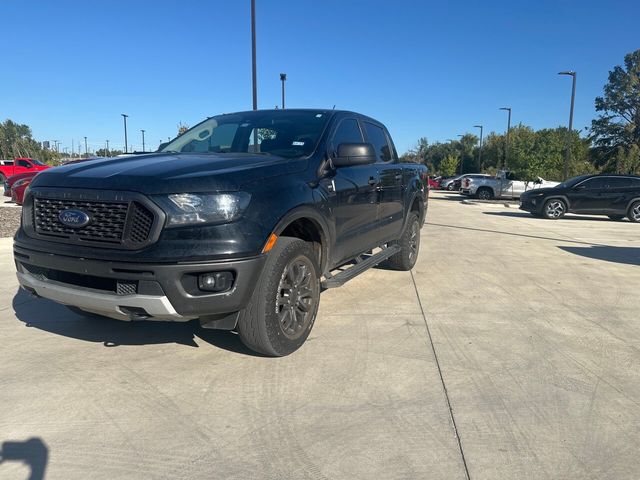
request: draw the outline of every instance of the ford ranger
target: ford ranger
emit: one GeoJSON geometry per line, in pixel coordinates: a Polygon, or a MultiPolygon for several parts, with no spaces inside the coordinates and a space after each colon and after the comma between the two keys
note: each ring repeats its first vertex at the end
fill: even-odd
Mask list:
{"type": "Polygon", "coordinates": [[[242,112],[211,117],[174,139],[157,152],[123,158],[99,159],[49,169],[36,176],[25,194],[21,227],[14,238],[14,253],[20,286],[34,294],[69,306],[76,312],[96,314],[122,320],[188,321],[196,318],[204,328],[235,330],[244,344],[263,355],[282,356],[297,350],[307,338],[315,321],[322,289],[336,287],[373,266],[384,262],[392,268],[409,271],[415,264],[419,251],[420,233],[428,207],[427,169],[424,165],[400,163],[387,129],[374,119],[348,111],[291,109],[242,112]]]}

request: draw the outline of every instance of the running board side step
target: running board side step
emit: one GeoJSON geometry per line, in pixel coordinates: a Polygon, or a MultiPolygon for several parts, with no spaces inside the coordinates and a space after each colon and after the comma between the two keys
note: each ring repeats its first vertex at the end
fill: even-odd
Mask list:
{"type": "Polygon", "coordinates": [[[370,268],[375,266],[381,263],[400,251],[400,247],[397,245],[391,245],[384,248],[379,252],[367,257],[360,256],[355,259],[356,263],[352,266],[335,275],[330,275],[328,278],[326,273],[325,276],[325,280],[321,284],[322,288],[325,289],[340,287],[347,282],[370,268]]]}

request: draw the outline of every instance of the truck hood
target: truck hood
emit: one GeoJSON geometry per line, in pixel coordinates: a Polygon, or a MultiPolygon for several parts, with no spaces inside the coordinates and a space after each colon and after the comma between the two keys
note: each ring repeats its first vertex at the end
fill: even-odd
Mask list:
{"type": "Polygon", "coordinates": [[[207,191],[231,191],[239,189],[244,183],[294,172],[306,168],[306,160],[286,159],[277,156],[234,153],[225,154],[171,153],[155,153],[120,157],[91,160],[52,168],[42,172],[32,182],[32,187],[52,187],[132,191],[149,194],[207,191]]]}

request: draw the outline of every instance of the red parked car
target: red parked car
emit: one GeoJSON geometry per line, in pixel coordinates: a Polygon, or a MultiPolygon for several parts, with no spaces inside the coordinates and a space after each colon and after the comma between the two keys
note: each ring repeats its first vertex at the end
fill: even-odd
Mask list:
{"type": "Polygon", "coordinates": [[[11,189],[11,197],[14,202],[19,205],[23,204],[25,192],[27,188],[35,176],[35,174],[32,176],[20,179],[16,181],[13,185],[11,189]]]}
{"type": "Polygon", "coordinates": [[[0,182],[5,182],[5,180],[11,176],[18,174],[30,172],[38,172],[50,168],[49,166],[35,159],[27,158],[17,158],[13,160],[0,160],[0,182]]]}
{"type": "Polygon", "coordinates": [[[30,172],[14,175],[8,178],[4,183],[4,195],[12,198],[13,201],[19,205],[22,205],[26,188],[30,184],[32,180],[39,172],[30,172]]]}
{"type": "Polygon", "coordinates": [[[428,183],[429,189],[437,189],[440,187],[440,183],[439,182],[436,178],[432,178],[430,175],[428,178],[428,183]]]}

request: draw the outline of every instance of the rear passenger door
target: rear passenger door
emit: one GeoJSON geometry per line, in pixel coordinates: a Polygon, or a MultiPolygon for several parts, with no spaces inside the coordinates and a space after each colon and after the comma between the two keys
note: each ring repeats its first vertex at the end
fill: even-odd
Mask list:
{"type": "Polygon", "coordinates": [[[629,177],[608,177],[605,186],[605,190],[601,193],[602,200],[601,202],[603,211],[608,213],[617,214],[626,214],[627,204],[630,199],[629,193],[630,193],[633,187],[633,179],[629,177]]]}
{"type": "Polygon", "coordinates": [[[398,161],[393,145],[387,133],[383,127],[365,120],[362,123],[367,142],[372,144],[376,152],[377,160],[376,164],[378,177],[378,202],[377,215],[378,223],[377,240],[382,243],[398,237],[401,233],[403,221],[403,204],[402,185],[403,181],[402,168],[398,161]]]}

